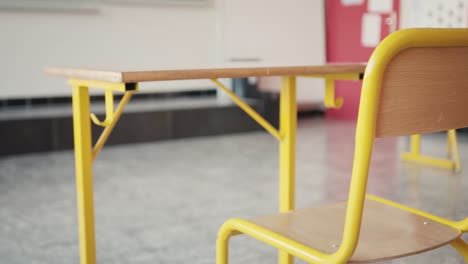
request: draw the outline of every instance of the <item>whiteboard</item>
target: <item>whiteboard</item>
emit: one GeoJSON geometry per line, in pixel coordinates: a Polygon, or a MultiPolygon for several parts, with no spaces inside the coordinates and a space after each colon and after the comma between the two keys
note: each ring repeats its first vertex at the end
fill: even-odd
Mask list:
{"type": "Polygon", "coordinates": [[[98,7],[99,0],[0,0],[0,8],[10,8],[33,9],[90,9],[94,9],[98,7]]]}
{"type": "Polygon", "coordinates": [[[468,4],[468,0],[406,0],[401,2],[404,12],[402,12],[403,27],[420,27],[443,28],[458,28],[467,26],[467,16],[466,16],[468,4]]]}

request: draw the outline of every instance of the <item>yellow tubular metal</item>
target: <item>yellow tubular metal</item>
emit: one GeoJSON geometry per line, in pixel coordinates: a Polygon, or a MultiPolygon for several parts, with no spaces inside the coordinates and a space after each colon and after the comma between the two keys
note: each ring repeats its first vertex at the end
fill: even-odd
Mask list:
{"type": "Polygon", "coordinates": [[[416,154],[406,152],[401,155],[402,159],[406,161],[414,162],[427,165],[448,169],[454,169],[455,165],[454,161],[449,160],[422,155],[414,155],[416,154]]]}
{"type": "Polygon", "coordinates": [[[229,240],[233,231],[226,228],[221,228],[218,233],[217,239],[216,242],[216,264],[228,264],[229,260],[229,240]]]}
{"type": "Polygon", "coordinates": [[[369,78],[364,80],[363,91],[361,95],[356,133],[354,157],[352,176],[348,198],[348,204],[346,212],[344,229],[342,242],[338,250],[333,256],[337,263],[346,263],[353,255],[357,245],[359,238],[363,210],[370,162],[375,135],[375,128],[376,114],[378,106],[378,100],[380,91],[373,82],[379,82],[373,74],[369,78]]]}
{"type": "Polygon", "coordinates": [[[457,222],[457,225],[461,231],[466,232],[468,232],[468,218],[465,219],[457,222]]]}
{"type": "Polygon", "coordinates": [[[93,190],[92,165],[91,149],[92,143],[91,138],[90,109],[89,94],[88,87],[84,86],[73,86],[73,116],[74,134],[75,156],[77,194],[79,234],[80,250],[80,264],[95,264],[95,248],[94,225],[93,190]]]}
{"type": "Polygon", "coordinates": [[[73,112],[74,134],[75,156],[77,193],[78,215],[80,254],[80,264],[96,264],[95,249],[94,216],[93,193],[92,162],[106,141],[120,116],[125,105],[131,97],[133,91],[139,90],[135,83],[131,92],[127,90],[127,84],[123,83],[114,83],[98,81],[74,79],[70,79],[69,82],[73,88],[73,112]],[[90,112],[89,87],[102,88],[106,89],[106,120],[102,123],[93,115],[90,112]],[[92,150],[91,127],[91,118],[99,125],[107,126],[97,143],[93,152],[92,150]],[[116,91],[127,92],[118,107],[114,116],[112,91],[116,91]]]}
{"type": "Polygon", "coordinates": [[[298,257],[310,263],[334,263],[329,256],[331,256],[310,248],[293,240],[287,238],[262,227],[241,219],[231,219],[224,223],[220,229],[218,234],[217,245],[217,264],[228,264],[228,243],[229,239],[232,235],[232,232],[240,232],[246,234],[263,242],[271,245],[285,252],[298,257]]]}
{"type": "Polygon", "coordinates": [[[448,144],[450,147],[451,153],[450,157],[451,157],[454,163],[454,168],[456,172],[462,171],[461,170],[461,164],[459,154],[457,138],[456,130],[454,129],[447,131],[448,143],[448,144]]]}
{"type": "Polygon", "coordinates": [[[348,73],[344,74],[323,74],[305,75],[300,77],[313,78],[321,78],[325,79],[342,80],[359,80],[360,78],[360,74],[352,73],[348,73]]]}
{"type": "Polygon", "coordinates": [[[75,79],[73,78],[69,80],[69,83],[73,86],[80,86],[78,85],[89,87],[98,88],[102,88],[108,90],[121,92],[125,92],[127,91],[125,83],[116,83],[101,81],[89,80],[75,79]]]}
{"type": "MultiPolygon", "coordinates": [[[[405,29],[392,34],[379,44],[373,53],[366,68],[360,102],[356,135],[354,162],[344,229],[342,244],[339,249],[335,254],[336,258],[345,262],[352,256],[356,247],[359,237],[360,228],[370,161],[375,135],[378,107],[381,85],[383,74],[387,65],[393,58],[397,54],[403,50],[413,47],[435,47],[468,46],[468,31],[464,29],[405,29]]],[[[454,222],[432,216],[432,219],[438,219],[452,224],[454,222]]]]}
{"type": "Polygon", "coordinates": [[[229,89],[216,79],[212,79],[210,80],[214,83],[221,89],[228,94],[229,97],[243,110],[260,125],[278,140],[281,141],[281,136],[279,132],[267,121],[251,107],[247,104],[244,102],[229,89]]]}
{"type": "MultiPolygon", "coordinates": [[[[377,104],[379,97],[382,79],[386,66],[391,59],[402,50],[413,47],[445,47],[468,46],[468,31],[465,29],[406,29],[393,34],[386,38],[375,50],[366,68],[359,111],[357,137],[360,132],[361,126],[369,133],[368,138],[374,139],[374,134],[376,126],[377,104]]],[[[464,221],[456,222],[436,216],[380,198],[368,194],[367,198],[388,204],[411,212],[463,231],[464,221]]],[[[355,224],[348,224],[348,218],[352,217],[350,210],[354,204],[360,205],[360,201],[357,202],[352,200],[354,195],[353,188],[360,189],[357,196],[360,197],[365,189],[363,180],[358,186],[351,186],[350,194],[343,241],[347,241],[346,232],[352,233],[353,228],[359,230],[359,226],[355,224]]],[[[362,147],[361,143],[357,139],[356,146],[360,147],[362,151],[368,152],[371,146],[362,147]]],[[[357,149],[355,161],[361,156],[366,156],[357,149]]],[[[414,154],[419,147],[415,144],[412,150],[414,154]]],[[[359,211],[359,215],[362,214],[362,207],[359,207],[359,211]]],[[[355,176],[353,167],[353,182],[356,175],[355,176]]],[[[349,244],[354,245],[354,243],[349,244]]]]}
{"type": "Polygon", "coordinates": [[[118,106],[115,112],[111,123],[107,125],[97,141],[92,152],[92,159],[94,160],[106,142],[108,138],[113,130],[120,117],[122,113],[124,108],[130,100],[134,92],[130,91],[125,93],[118,106]]]}
{"type": "Polygon", "coordinates": [[[452,158],[452,139],[450,135],[449,131],[447,131],[447,158],[450,159],[452,158]]]}
{"type": "MultiPolygon", "coordinates": [[[[297,115],[296,88],[296,77],[283,77],[280,95],[280,132],[282,136],[280,143],[280,206],[279,208],[280,212],[287,212],[294,209],[295,197],[295,157],[296,137],[297,115]]],[[[293,260],[292,256],[284,252],[280,251],[279,256],[279,264],[292,264],[293,260]]]]}
{"type": "Polygon", "coordinates": [[[427,165],[448,169],[457,171],[458,173],[461,169],[461,167],[458,150],[458,145],[456,137],[456,130],[448,130],[447,133],[447,141],[448,157],[453,159],[448,159],[436,158],[429,156],[421,155],[420,147],[420,143],[421,135],[411,135],[411,146],[410,152],[405,152],[401,154],[402,159],[406,161],[415,162],[427,165]]]}
{"type": "Polygon", "coordinates": [[[109,125],[113,122],[114,114],[114,103],[113,94],[112,90],[108,89],[105,92],[105,100],[106,116],[104,121],[100,121],[94,113],[91,114],[91,120],[97,125],[105,127],[109,125]]]}
{"type": "MultiPolygon", "coordinates": [[[[342,242],[339,248],[335,253],[328,255],[304,246],[256,225],[242,220],[231,220],[221,227],[220,234],[222,242],[232,230],[237,230],[278,248],[289,254],[297,256],[312,263],[346,263],[354,253],[358,242],[366,193],[366,188],[370,162],[375,136],[378,107],[382,78],[387,65],[393,57],[403,50],[413,47],[443,47],[468,46],[468,29],[405,29],[392,34],[383,41],[379,45],[374,51],[367,65],[362,88],[356,132],[355,150],[351,182],[345,219],[342,242]]],[[[281,151],[281,177],[287,179],[285,184],[281,186],[281,211],[286,211],[293,208],[291,189],[294,169],[294,163],[289,159],[293,156],[294,148],[287,146],[287,134],[281,134],[285,136],[281,151]],[[287,178],[288,167],[291,173],[287,178]]],[[[459,222],[455,222],[435,216],[376,197],[370,195],[366,197],[410,211],[463,231],[468,227],[468,218],[459,222]]],[[[227,251],[220,247],[222,255],[218,258],[218,264],[225,264],[227,251]]],[[[462,245],[459,241],[454,241],[454,247],[464,248],[461,254],[466,255],[466,245],[462,245]]],[[[281,122],[283,122],[283,116],[289,116],[292,112],[290,107],[290,112],[281,111],[281,122]]],[[[284,94],[282,98],[287,99],[292,104],[291,95],[284,94]]],[[[282,100],[280,107],[284,110],[287,106],[282,100]]],[[[282,82],[292,81],[291,77],[285,77],[282,82]]]]}
{"type": "Polygon", "coordinates": [[[360,80],[360,74],[351,73],[349,74],[327,74],[307,75],[302,77],[317,78],[324,78],[326,83],[325,90],[325,97],[324,104],[326,108],[339,109],[343,106],[343,98],[341,97],[335,99],[335,80],[360,80]]]}
{"type": "Polygon", "coordinates": [[[334,84],[335,80],[331,79],[326,79],[325,95],[325,99],[324,103],[326,108],[340,109],[342,107],[343,103],[343,97],[335,98],[335,88],[334,84]]]}
{"type": "Polygon", "coordinates": [[[468,264],[468,246],[465,241],[461,238],[458,238],[452,242],[451,245],[453,247],[459,252],[459,254],[463,256],[466,264],[467,262],[468,264]]]}
{"type": "Polygon", "coordinates": [[[280,208],[280,212],[287,212],[294,209],[294,200],[295,195],[294,191],[295,179],[295,152],[296,138],[297,116],[296,89],[296,77],[283,77],[282,82],[280,98],[280,132],[283,138],[280,142],[280,208]]]}
{"type": "Polygon", "coordinates": [[[451,220],[437,216],[406,206],[386,199],[372,195],[368,194],[367,193],[366,198],[382,203],[401,209],[421,216],[435,221],[459,230],[462,230],[460,222],[451,221],[451,220]]]}
{"type": "Polygon", "coordinates": [[[412,135],[411,138],[411,153],[415,155],[419,155],[420,153],[420,140],[421,136],[418,134],[416,135],[412,135]]]}

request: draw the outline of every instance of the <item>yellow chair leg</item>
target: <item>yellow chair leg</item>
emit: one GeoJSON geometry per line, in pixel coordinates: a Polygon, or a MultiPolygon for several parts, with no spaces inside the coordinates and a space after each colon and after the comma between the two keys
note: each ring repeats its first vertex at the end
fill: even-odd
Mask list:
{"type": "Polygon", "coordinates": [[[468,263],[468,246],[465,241],[461,238],[458,238],[451,243],[452,247],[454,247],[459,253],[460,254],[464,257],[465,262],[468,263]]]}
{"type": "Polygon", "coordinates": [[[460,160],[459,159],[458,148],[455,130],[449,130],[447,133],[448,139],[447,141],[448,145],[447,149],[452,159],[446,159],[436,158],[424,155],[421,155],[420,148],[420,135],[411,135],[411,148],[410,152],[404,152],[401,156],[403,160],[411,162],[415,162],[423,164],[457,171],[457,172],[461,170],[460,160]]]}
{"type": "Polygon", "coordinates": [[[339,261],[332,261],[331,256],[310,248],[304,245],[275,233],[272,231],[245,220],[233,218],[227,221],[222,225],[218,233],[217,246],[216,264],[228,264],[228,245],[230,237],[240,234],[246,234],[258,240],[275,247],[281,249],[291,255],[294,255],[309,263],[343,263],[339,261]]]}
{"type": "Polygon", "coordinates": [[[447,158],[450,159],[452,158],[452,139],[450,135],[450,131],[447,131],[447,158]]]}
{"type": "MultiPolygon", "coordinates": [[[[280,149],[280,212],[287,212],[294,209],[295,195],[295,153],[296,137],[297,115],[296,90],[296,77],[283,77],[280,96],[280,134],[281,134],[280,149]]],[[[280,250],[278,264],[292,264],[294,261],[292,256],[280,250]]]]}
{"type": "Polygon", "coordinates": [[[294,259],[292,255],[290,255],[287,253],[283,251],[279,251],[279,258],[278,262],[281,264],[292,264],[294,263],[294,259]]]}
{"type": "Polygon", "coordinates": [[[221,233],[225,230],[220,230],[220,234],[218,234],[218,237],[216,243],[216,264],[228,264],[228,256],[229,238],[230,238],[229,234],[221,233]]]}
{"type": "Polygon", "coordinates": [[[76,178],[77,195],[78,217],[79,233],[80,255],[80,264],[96,264],[95,249],[94,224],[93,189],[92,166],[92,149],[90,115],[90,104],[88,87],[80,86],[73,86],[73,120],[74,134],[75,156],[76,178]]]}
{"type": "Polygon", "coordinates": [[[457,139],[456,130],[452,129],[454,130],[449,130],[447,133],[448,140],[450,148],[450,158],[453,160],[454,164],[454,168],[456,172],[459,172],[461,170],[461,166],[459,154],[458,145],[457,139]]]}

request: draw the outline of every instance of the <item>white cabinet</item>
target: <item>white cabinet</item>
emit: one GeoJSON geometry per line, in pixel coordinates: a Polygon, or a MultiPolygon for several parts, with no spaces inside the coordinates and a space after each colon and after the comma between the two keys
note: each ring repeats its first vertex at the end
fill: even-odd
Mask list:
{"type": "MultiPolygon", "coordinates": [[[[253,66],[281,66],[304,65],[319,65],[325,63],[325,31],[324,0],[319,0],[219,0],[219,14],[218,63],[224,66],[232,67],[253,66]]],[[[298,103],[320,103],[323,99],[324,84],[322,80],[306,79],[299,79],[298,84],[298,103]]],[[[279,90],[279,78],[261,78],[260,85],[261,89],[279,90]]]]}

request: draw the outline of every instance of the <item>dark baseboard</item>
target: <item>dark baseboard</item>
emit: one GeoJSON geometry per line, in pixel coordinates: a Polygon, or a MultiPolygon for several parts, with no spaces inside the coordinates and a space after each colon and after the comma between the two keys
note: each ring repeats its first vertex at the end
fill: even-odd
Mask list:
{"type": "MultiPolygon", "coordinates": [[[[105,145],[112,145],[175,139],[254,131],[263,129],[237,106],[232,104],[213,104],[194,108],[186,107],[161,108],[125,111],[105,145]]],[[[0,156],[28,153],[73,149],[73,125],[71,111],[71,104],[66,105],[67,112],[59,115],[33,116],[26,116],[15,118],[8,118],[0,119],[0,156]]],[[[252,107],[261,114],[275,126],[278,127],[278,101],[273,97],[263,95],[262,99],[248,100],[252,107]]],[[[92,125],[92,131],[93,141],[97,140],[103,128],[92,125]]],[[[163,101],[174,100],[170,98],[164,99],[160,98],[154,101],[154,106],[163,101]]],[[[132,103],[137,104],[139,98],[133,98],[132,103]]],[[[214,98],[211,94],[202,98],[214,98]]],[[[199,96],[194,96],[191,100],[198,100],[199,96]]],[[[97,115],[102,120],[104,115],[97,115]]]]}
{"type": "MultiPolygon", "coordinates": [[[[106,145],[115,145],[207,136],[263,130],[255,121],[234,104],[217,104],[214,92],[204,91],[165,95],[139,94],[135,95],[110,136],[106,145]],[[185,105],[180,104],[181,97],[185,105]],[[208,103],[200,104],[200,100],[208,103]]],[[[0,156],[29,153],[73,149],[73,124],[70,98],[55,98],[53,99],[37,99],[33,105],[23,105],[24,101],[18,101],[7,109],[15,109],[13,115],[5,114],[0,116],[0,156]],[[37,109],[46,109],[43,115],[37,109]]],[[[257,95],[255,99],[247,100],[251,106],[275,127],[279,128],[279,97],[275,94],[263,93],[257,95]]],[[[322,117],[325,113],[320,110],[299,111],[298,118],[322,117]]],[[[92,125],[92,132],[93,142],[97,140],[103,129],[102,127],[92,125]]],[[[103,105],[103,97],[96,96],[91,99],[92,105],[103,105]]],[[[103,114],[97,114],[100,120],[104,119],[103,114]]]]}
{"type": "MultiPolygon", "coordinates": [[[[0,99],[0,109],[6,109],[12,107],[25,107],[46,106],[44,105],[51,106],[65,104],[69,104],[72,100],[70,96],[62,96],[58,97],[45,97],[23,98],[16,98],[0,99]]],[[[187,91],[167,93],[136,93],[132,96],[133,100],[146,99],[170,99],[184,97],[192,97],[194,98],[208,96],[212,96],[216,95],[216,89],[205,89],[203,90],[191,91],[187,91]]],[[[104,95],[90,95],[90,102],[104,102],[104,95]]],[[[124,95],[121,94],[113,95],[117,101],[124,95]]]]}

